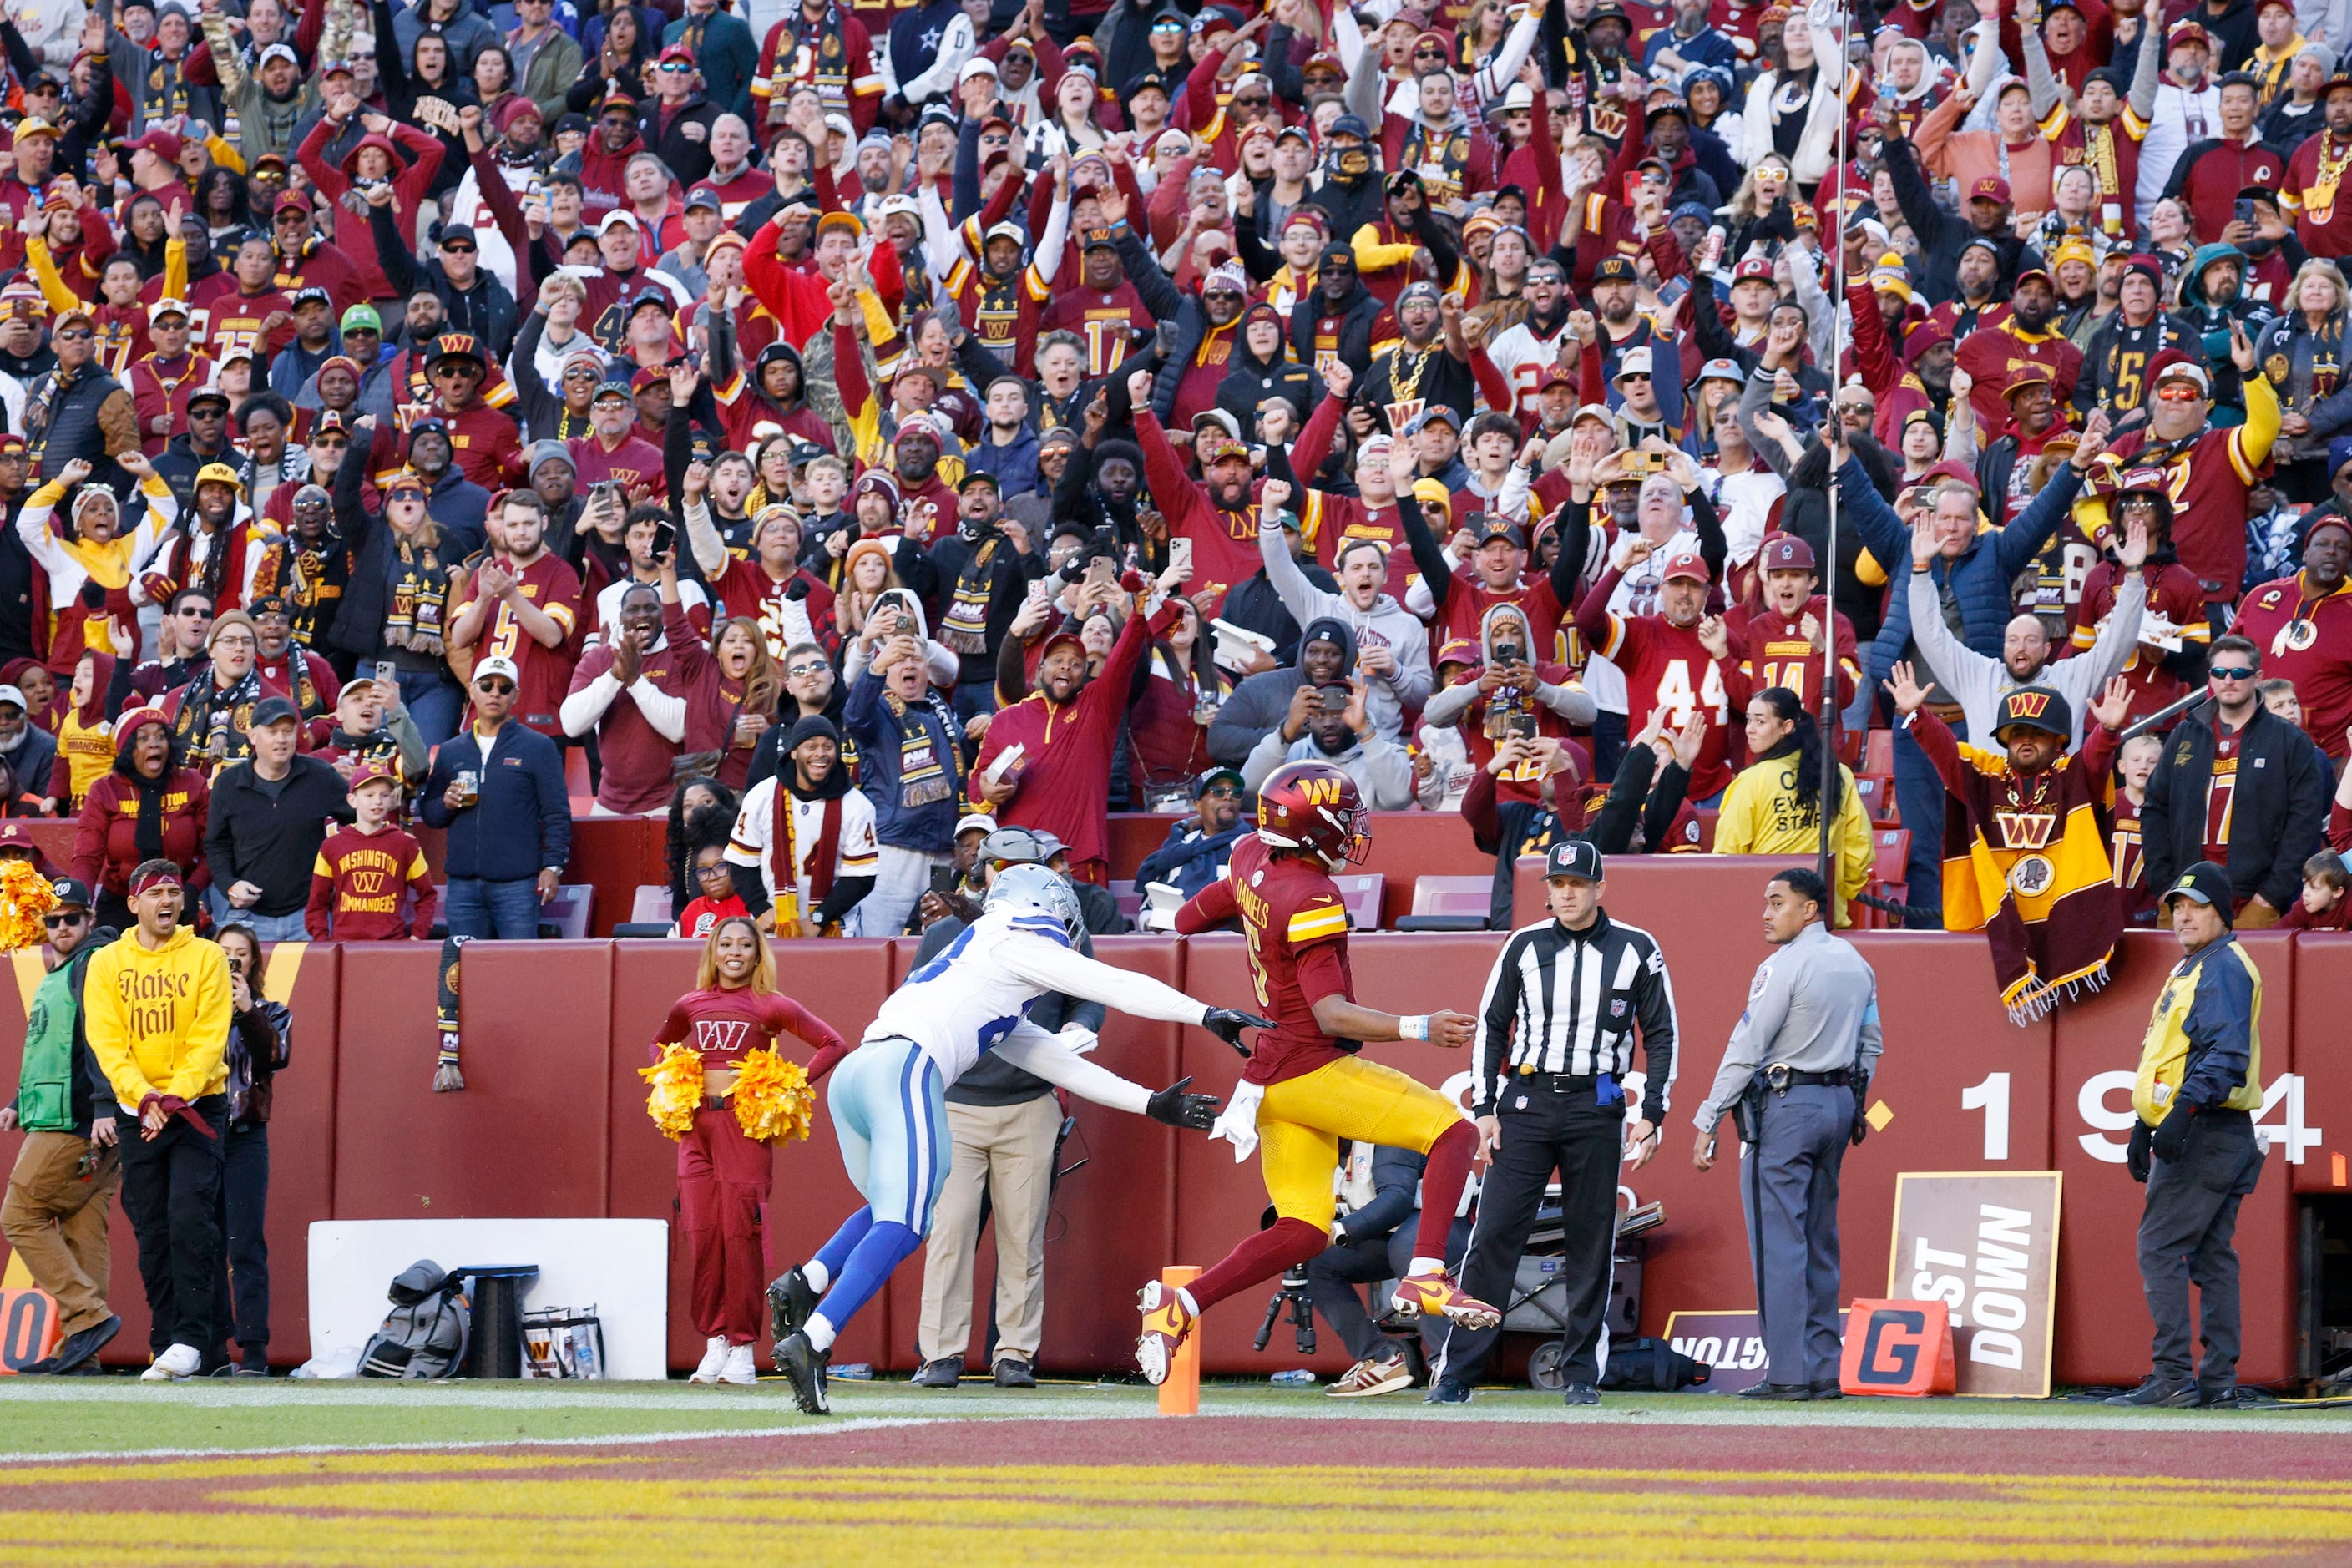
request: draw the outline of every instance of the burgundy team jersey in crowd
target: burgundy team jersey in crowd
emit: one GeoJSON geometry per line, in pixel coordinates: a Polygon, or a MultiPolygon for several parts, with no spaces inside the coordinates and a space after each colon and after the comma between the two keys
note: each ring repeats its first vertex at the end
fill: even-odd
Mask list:
{"type": "Polygon", "coordinates": [[[348,825],[328,836],[314,863],[310,895],[306,910],[306,928],[315,940],[360,941],[425,939],[431,931],[438,896],[419,842],[406,832],[389,826],[372,835],[348,825]],[[412,913],[404,921],[400,911],[404,892],[408,897],[412,913]]]}
{"type": "Polygon", "coordinates": [[[2303,710],[2303,728],[2330,758],[2341,761],[2347,752],[2346,728],[2352,723],[2352,580],[2320,595],[2301,574],[2260,585],[2247,596],[2232,630],[2252,640],[2262,651],[2262,676],[2292,680],[2303,710]]]}
{"type": "MultiPolygon", "coordinates": [[[[562,558],[545,550],[520,570],[510,562],[501,563],[518,577],[518,589],[525,599],[550,616],[563,632],[563,640],[551,648],[525,631],[512,605],[501,601],[472,647],[476,660],[495,657],[513,660],[520,670],[513,716],[526,726],[554,738],[562,734],[559,709],[569,689],[580,639],[583,590],[578,574],[562,558]]],[[[471,578],[457,608],[476,596],[471,578]]]]}

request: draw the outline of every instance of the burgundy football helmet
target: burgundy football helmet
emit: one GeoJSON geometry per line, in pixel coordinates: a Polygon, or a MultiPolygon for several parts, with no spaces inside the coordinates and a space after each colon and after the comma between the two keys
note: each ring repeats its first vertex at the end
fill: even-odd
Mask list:
{"type": "Polygon", "coordinates": [[[1315,859],[1327,870],[1360,861],[1369,849],[1369,813],[1357,784],[1344,771],[1327,763],[1302,761],[1283,764],[1258,786],[1258,837],[1269,847],[1315,859]]]}

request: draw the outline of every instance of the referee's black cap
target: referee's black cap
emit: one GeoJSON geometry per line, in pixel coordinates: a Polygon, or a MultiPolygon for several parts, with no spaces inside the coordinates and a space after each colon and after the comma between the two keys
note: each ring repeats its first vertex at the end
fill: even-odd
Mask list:
{"type": "Polygon", "coordinates": [[[1602,858],[1597,847],[1587,839],[1570,838],[1554,843],[1546,853],[1546,879],[1573,878],[1591,882],[1600,882],[1604,878],[1602,858]]]}

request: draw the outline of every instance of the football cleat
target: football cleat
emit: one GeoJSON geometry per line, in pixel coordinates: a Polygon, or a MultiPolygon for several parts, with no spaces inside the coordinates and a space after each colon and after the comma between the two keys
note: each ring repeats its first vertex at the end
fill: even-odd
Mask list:
{"type": "Polygon", "coordinates": [[[798,1408],[806,1415],[829,1414],[825,1370],[830,1354],[814,1350],[804,1332],[795,1331],[775,1346],[775,1361],[793,1386],[798,1408]]]}
{"type": "Polygon", "coordinates": [[[819,1293],[810,1285],[802,1268],[796,1267],[770,1284],[766,1291],[771,1315],[771,1331],[777,1371],[782,1372],[782,1347],[784,1341],[801,1330],[814,1313],[820,1300],[819,1293]]]}
{"type": "Polygon", "coordinates": [[[1144,1285],[1138,1298],[1142,1317],[1142,1330],[1136,1357],[1148,1383],[1156,1386],[1165,1382],[1177,1351],[1188,1335],[1196,1319],[1178,1289],[1155,1280],[1144,1285]]]}
{"type": "Polygon", "coordinates": [[[1411,1388],[1412,1374],[1404,1354],[1400,1352],[1382,1359],[1369,1358],[1359,1362],[1326,1390],[1326,1397],[1350,1398],[1375,1396],[1411,1388]]]}
{"type": "Polygon", "coordinates": [[[1411,1275],[1399,1281],[1391,1303],[1402,1311],[1420,1316],[1442,1316],[1454,1322],[1476,1331],[1498,1327],[1502,1317],[1500,1310],[1463,1292],[1447,1273],[1434,1272],[1411,1275]]]}

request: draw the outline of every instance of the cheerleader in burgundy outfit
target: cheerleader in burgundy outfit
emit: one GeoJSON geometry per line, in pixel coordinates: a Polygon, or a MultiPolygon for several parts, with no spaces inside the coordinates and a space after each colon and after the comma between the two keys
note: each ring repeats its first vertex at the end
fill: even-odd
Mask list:
{"type": "Polygon", "coordinates": [[[766,1271],[762,1252],[761,1215],[771,1193],[772,1167],[769,1147],[744,1134],[731,1102],[740,1067],[749,1052],[772,1048],[786,1035],[816,1049],[805,1070],[811,1084],[821,1079],[850,1048],[835,1030],[776,990],[776,965],[767,942],[750,918],[736,916],[719,922],[707,941],[694,991],[677,1000],[653,1044],[656,1058],[672,1043],[688,1045],[701,1056],[702,1100],[679,1144],[677,1170],[683,1227],[692,1257],[690,1312],[708,1346],[692,1382],[751,1384],[758,1381],[753,1351],[762,1320],[766,1271]]]}

